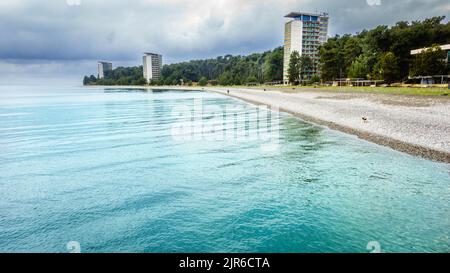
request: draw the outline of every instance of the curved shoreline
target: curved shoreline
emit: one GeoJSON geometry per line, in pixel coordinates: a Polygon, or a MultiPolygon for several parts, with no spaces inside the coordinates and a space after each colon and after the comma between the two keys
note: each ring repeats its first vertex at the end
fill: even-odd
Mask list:
{"type": "MultiPolygon", "coordinates": [[[[165,87],[149,86],[145,87],[127,86],[113,86],[112,88],[161,89],[167,89],[201,91],[208,91],[235,98],[252,104],[276,107],[281,111],[297,117],[305,121],[328,127],[328,128],[356,136],[364,140],[388,147],[401,152],[431,160],[450,164],[450,111],[436,111],[435,115],[444,114],[441,120],[434,120],[434,125],[427,124],[426,118],[420,123],[415,120],[414,113],[423,114],[417,109],[435,106],[436,101],[444,103],[446,108],[450,110],[450,99],[440,97],[428,98],[420,96],[375,94],[371,93],[366,94],[346,92],[334,92],[319,90],[308,90],[297,93],[284,93],[279,90],[244,89],[240,88],[190,87],[165,87]],[[354,99],[365,99],[358,107],[371,105],[373,111],[385,114],[380,116],[375,116],[376,121],[383,121],[380,126],[389,125],[390,118],[382,110],[389,110],[408,109],[406,117],[401,121],[407,124],[409,132],[401,132],[400,137],[393,137],[390,131],[383,127],[381,133],[365,128],[359,128],[350,122],[350,126],[343,123],[349,118],[356,119],[356,113],[346,113],[338,123],[329,117],[324,118],[317,114],[323,111],[335,110],[335,104],[354,99]],[[437,134],[428,133],[428,137],[435,142],[440,142],[447,146],[442,149],[436,149],[429,143],[421,138],[422,145],[413,142],[421,142],[416,138],[423,132],[431,127],[437,134]],[[309,95],[309,98],[300,98],[304,100],[295,103],[277,100],[271,101],[267,96],[276,94],[298,100],[300,95],[309,95]],[[291,109],[293,105],[300,106],[304,103],[321,108],[315,109],[314,114],[309,114],[304,111],[290,109],[286,106],[290,103],[291,109]],[[332,104],[318,105],[317,101],[329,101],[334,100],[332,104]],[[416,134],[407,142],[408,133],[416,134]],[[380,105],[384,107],[390,109],[379,109],[380,105]],[[377,102],[369,102],[368,98],[377,102]],[[313,105],[313,100],[317,105],[313,105]],[[228,95],[227,90],[231,91],[228,95]]],[[[345,107],[351,108],[355,105],[350,104],[345,107]]],[[[395,114],[403,115],[394,111],[395,114]]],[[[391,128],[399,129],[391,126],[391,128]]]]}
{"type": "MultiPolygon", "coordinates": [[[[247,98],[241,95],[236,95],[236,92],[229,94],[223,90],[211,89],[206,89],[207,90],[241,100],[256,105],[265,105],[271,107],[276,107],[281,111],[292,115],[306,121],[325,126],[331,129],[356,136],[361,139],[392,148],[392,149],[412,155],[421,157],[427,159],[446,163],[450,163],[450,152],[446,152],[415,144],[410,143],[390,137],[379,134],[357,129],[331,121],[305,114],[299,111],[293,111],[281,105],[273,103],[271,104],[256,100],[247,98]]],[[[232,91],[237,91],[236,89],[232,91]]]]}

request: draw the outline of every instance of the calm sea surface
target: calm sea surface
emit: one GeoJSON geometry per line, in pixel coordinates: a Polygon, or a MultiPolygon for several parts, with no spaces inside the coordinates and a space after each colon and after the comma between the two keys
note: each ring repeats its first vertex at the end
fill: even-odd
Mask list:
{"type": "MultiPolygon", "coordinates": [[[[367,245],[379,244],[383,252],[450,252],[450,166],[410,156],[305,122],[284,114],[279,117],[279,142],[275,149],[263,149],[266,139],[260,138],[244,141],[233,139],[175,138],[173,132],[177,119],[173,109],[190,109],[199,99],[206,109],[194,118],[207,121],[212,116],[208,109],[237,108],[242,112],[253,111],[255,107],[217,94],[187,91],[154,91],[69,87],[0,86],[0,252],[67,252],[68,241],[78,241],[82,252],[369,252],[367,245]]],[[[248,115],[248,126],[260,122],[260,117],[248,115]]],[[[252,132],[260,133],[266,129],[255,126],[252,132]]]]}

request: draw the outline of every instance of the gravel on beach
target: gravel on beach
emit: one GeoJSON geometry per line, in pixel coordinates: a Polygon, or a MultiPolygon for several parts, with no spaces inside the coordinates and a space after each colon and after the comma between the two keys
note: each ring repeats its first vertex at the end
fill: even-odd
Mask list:
{"type": "Polygon", "coordinates": [[[290,113],[308,121],[327,126],[333,129],[356,135],[360,138],[393,148],[400,151],[434,160],[450,163],[450,98],[446,97],[430,96],[431,97],[364,93],[349,93],[304,91],[293,93],[288,93],[277,91],[268,91],[249,89],[222,89],[216,88],[209,90],[240,99],[252,103],[263,104],[278,108],[282,111],[290,113]]]}

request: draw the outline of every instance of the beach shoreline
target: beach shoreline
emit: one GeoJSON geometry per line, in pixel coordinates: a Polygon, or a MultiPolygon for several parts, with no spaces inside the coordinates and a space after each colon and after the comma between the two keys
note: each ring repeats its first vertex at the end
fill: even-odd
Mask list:
{"type": "Polygon", "coordinates": [[[248,103],[268,106],[290,114],[308,122],[325,126],[331,129],[354,135],[362,139],[419,157],[441,162],[450,163],[450,98],[435,96],[431,97],[366,93],[320,91],[306,89],[298,92],[285,92],[278,90],[268,90],[252,88],[200,87],[163,87],[147,86],[143,87],[129,86],[115,86],[109,88],[155,89],[195,90],[213,92],[244,101],[248,103]]]}
{"type": "Polygon", "coordinates": [[[399,100],[398,95],[392,96],[368,94],[349,94],[314,92],[289,93],[289,94],[276,91],[250,90],[217,89],[212,91],[254,104],[265,105],[276,108],[306,121],[325,126],[331,129],[354,135],[365,140],[416,156],[440,162],[450,163],[450,100],[438,98],[433,99],[417,98],[402,96],[405,101],[399,100]],[[400,112],[402,116],[391,116],[390,113],[400,112]],[[348,111],[342,111],[347,105],[348,111]],[[339,114],[339,116],[327,115],[328,114],[339,114]],[[440,116],[433,116],[433,114],[443,114],[440,116]],[[366,109],[360,109],[365,105],[366,109]],[[230,90],[229,95],[226,90],[230,90]]]}

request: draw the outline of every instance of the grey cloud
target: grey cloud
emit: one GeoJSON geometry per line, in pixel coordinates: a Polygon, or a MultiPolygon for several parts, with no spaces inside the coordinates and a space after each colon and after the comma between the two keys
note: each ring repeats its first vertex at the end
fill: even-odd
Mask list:
{"type": "Polygon", "coordinates": [[[369,6],[366,0],[333,1],[329,0],[216,0],[167,0],[163,1],[149,0],[81,0],[81,6],[68,6],[66,0],[37,1],[33,0],[18,0],[0,2],[0,59],[31,60],[62,60],[73,61],[101,59],[126,62],[138,60],[142,51],[154,51],[163,53],[166,62],[170,62],[228,54],[243,54],[270,49],[282,44],[284,15],[293,10],[316,11],[328,11],[331,17],[330,34],[352,33],[381,24],[391,24],[401,20],[411,21],[439,15],[449,15],[450,9],[447,0],[381,0],[381,5],[369,6]]]}

